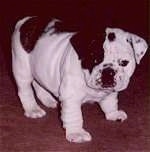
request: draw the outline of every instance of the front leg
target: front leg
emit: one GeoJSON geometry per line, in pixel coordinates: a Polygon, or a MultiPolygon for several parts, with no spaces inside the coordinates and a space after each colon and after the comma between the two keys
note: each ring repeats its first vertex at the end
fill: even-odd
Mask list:
{"type": "Polygon", "coordinates": [[[103,100],[99,102],[99,104],[101,108],[105,114],[105,116],[107,120],[111,120],[114,121],[119,120],[123,121],[127,119],[127,114],[122,110],[118,110],[118,97],[117,99],[118,94],[119,93],[116,92],[112,93],[109,95],[103,100]]]}
{"type": "Polygon", "coordinates": [[[83,129],[83,120],[81,108],[83,97],[84,99],[84,84],[82,87],[82,81],[81,83],[77,82],[80,80],[73,81],[74,78],[67,77],[63,82],[60,89],[60,93],[61,107],[62,108],[61,113],[61,118],[63,122],[63,126],[66,130],[66,139],[70,142],[80,143],[89,141],[91,140],[91,136],[87,131],[83,129]]]}
{"type": "Polygon", "coordinates": [[[83,120],[81,108],[81,103],[79,103],[79,100],[69,100],[71,101],[67,100],[69,101],[62,101],[62,105],[61,103],[62,109],[61,114],[61,118],[63,122],[63,126],[66,130],[66,139],[71,142],[82,143],[82,142],[86,142],[91,140],[91,136],[88,132],[83,129],[83,120]]]}

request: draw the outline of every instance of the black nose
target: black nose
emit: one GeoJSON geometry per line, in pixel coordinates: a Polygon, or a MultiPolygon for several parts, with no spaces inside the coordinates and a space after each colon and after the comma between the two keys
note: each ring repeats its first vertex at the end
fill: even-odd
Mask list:
{"type": "Polygon", "coordinates": [[[115,73],[114,69],[113,69],[109,67],[104,69],[103,69],[101,77],[102,83],[102,87],[106,88],[109,87],[113,87],[115,84],[114,79],[115,73]]]}

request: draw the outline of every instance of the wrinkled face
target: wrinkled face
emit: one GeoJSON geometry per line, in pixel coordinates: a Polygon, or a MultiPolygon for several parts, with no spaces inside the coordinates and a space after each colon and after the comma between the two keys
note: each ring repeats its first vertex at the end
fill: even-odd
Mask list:
{"type": "MultiPolygon", "coordinates": [[[[136,42],[131,41],[131,34],[122,30],[118,29],[113,29],[107,28],[106,31],[106,36],[105,40],[103,44],[104,53],[104,57],[103,61],[94,67],[91,74],[88,84],[91,87],[97,89],[104,89],[116,91],[120,91],[123,90],[128,86],[129,80],[132,75],[134,71],[136,66],[137,58],[136,59],[137,54],[135,51],[135,47],[132,43],[137,43],[136,45],[142,46],[138,44],[141,43],[145,45],[144,49],[148,49],[145,47],[147,47],[145,41],[142,39],[136,39],[136,42]]],[[[139,52],[137,53],[141,53],[141,56],[145,53],[141,47],[142,52],[137,51],[139,52]]]]}

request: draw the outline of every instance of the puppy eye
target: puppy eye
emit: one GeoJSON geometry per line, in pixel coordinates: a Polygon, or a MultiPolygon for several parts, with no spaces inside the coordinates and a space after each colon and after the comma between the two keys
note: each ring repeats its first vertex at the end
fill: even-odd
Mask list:
{"type": "Polygon", "coordinates": [[[121,60],[123,61],[119,61],[119,65],[124,67],[128,65],[129,61],[125,60],[121,60]]]}

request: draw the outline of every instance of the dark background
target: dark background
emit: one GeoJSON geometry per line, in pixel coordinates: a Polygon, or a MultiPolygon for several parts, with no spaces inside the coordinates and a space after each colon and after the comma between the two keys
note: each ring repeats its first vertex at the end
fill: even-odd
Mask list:
{"type": "Polygon", "coordinates": [[[0,21],[0,38],[2,51],[4,52],[7,62],[7,64],[10,59],[10,40],[11,36],[14,26],[17,21],[25,16],[40,16],[42,20],[42,18],[48,18],[55,17],[60,19],[64,21],[65,28],[68,30],[81,30],[86,29],[89,31],[93,29],[98,29],[100,30],[108,26],[111,27],[118,27],[123,29],[137,34],[142,37],[148,41],[148,4],[149,6],[148,0],[73,0],[42,0],[17,0],[9,1],[11,0],[0,1],[0,12],[1,16],[0,21]]]}
{"type": "Polygon", "coordinates": [[[135,71],[128,88],[119,94],[119,107],[127,112],[128,118],[124,123],[106,121],[103,113],[96,104],[91,105],[87,104],[83,106],[84,126],[92,134],[93,138],[92,142],[83,144],[71,144],[66,141],[64,131],[61,126],[59,114],[60,114],[58,109],[48,109],[42,106],[47,112],[47,116],[41,119],[32,120],[24,117],[22,108],[16,92],[16,88],[12,78],[11,69],[11,37],[16,21],[26,16],[31,15],[40,16],[41,18],[47,18],[56,17],[63,20],[64,28],[69,31],[90,30],[96,29],[100,31],[106,27],[118,27],[141,36],[148,42],[149,36],[148,12],[149,5],[148,0],[73,0],[15,0],[6,0],[0,3],[0,134],[0,141],[0,147],[1,145],[0,151],[5,152],[84,152],[150,152],[150,96],[149,89],[150,91],[149,53],[149,49],[135,71]]]}

